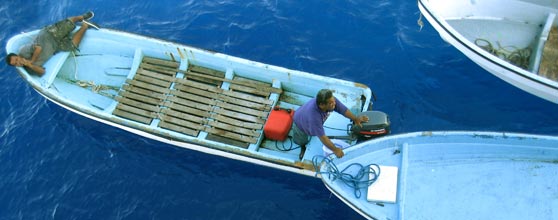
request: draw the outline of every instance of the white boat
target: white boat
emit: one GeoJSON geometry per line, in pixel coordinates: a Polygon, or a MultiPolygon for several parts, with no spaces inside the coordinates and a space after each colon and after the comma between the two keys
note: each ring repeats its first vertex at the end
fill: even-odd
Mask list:
{"type": "Polygon", "coordinates": [[[552,0],[418,0],[418,6],[422,14],[439,33],[442,38],[484,69],[505,81],[525,91],[554,103],[558,103],[558,35],[557,26],[558,2],[552,0]]]}
{"type": "MultiPolygon", "coordinates": [[[[299,148],[288,139],[284,141],[267,140],[262,131],[270,112],[277,106],[288,109],[296,109],[315,96],[320,89],[326,88],[334,90],[334,95],[354,113],[366,112],[371,105],[371,91],[366,85],[279,67],[162,40],[109,29],[91,30],[85,34],[77,53],[59,52],[45,63],[46,73],[41,77],[31,75],[23,68],[17,67],[20,76],[35,90],[44,97],[62,107],[88,118],[149,138],[181,147],[312,176],[315,172],[309,158],[322,153],[322,145],[318,138],[313,137],[308,146],[303,160],[299,159],[299,148]]],[[[326,134],[333,136],[347,136],[348,119],[338,114],[332,114],[325,123],[326,134]]],[[[6,47],[7,53],[17,53],[22,45],[29,43],[39,31],[38,30],[16,35],[9,40],[6,47]]]]}
{"type": "Polygon", "coordinates": [[[558,137],[507,133],[483,132],[420,132],[388,136],[361,143],[346,149],[344,158],[332,160],[320,166],[321,178],[329,190],[347,204],[368,219],[394,220],[403,219],[464,220],[477,219],[558,219],[558,137]],[[332,172],[345,169],[353,163],[362,165],[364,169],[363,175],[355,181],[362,181],[360,191],[350,186],[347,175],[358,177],[357,166],[344,171],[344,176],[340,177],[340,172],[332,172]],[[369,173],[371,166],[376,173],[369,173]]]}

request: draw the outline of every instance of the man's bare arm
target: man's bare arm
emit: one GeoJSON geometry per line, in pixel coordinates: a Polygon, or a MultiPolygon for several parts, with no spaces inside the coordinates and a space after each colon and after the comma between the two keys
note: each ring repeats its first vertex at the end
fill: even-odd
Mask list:
{"type": "Polygon", "coordinates": [[[42,50],[42,47],[39,45],[35,45],[33,46],[34,48],[33,53],[31,59],[31,63],[34,63],[38,58],[42,50]]]}
{"type": "Polygon", "coordinates": [[[32,71],[36,73],[40,76],[41,76],[45,73],[45,69],[42,67],[34,64],[30,61],[29,60],[25,60],[23,63],[23,66],[28,68],[32,70],[32,71]]]}

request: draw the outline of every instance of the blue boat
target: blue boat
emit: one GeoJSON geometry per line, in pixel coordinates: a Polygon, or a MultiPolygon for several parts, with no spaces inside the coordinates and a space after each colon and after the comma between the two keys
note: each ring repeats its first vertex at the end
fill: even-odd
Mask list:
{"type": "MultiPolygon", "coordinates": [[[[77,52],[58,52],[45,65],[46,73],[41,77],[29,74],[24,68],[17,67],[20,76],[36,91],[49,100],[64,108],[91,119],[149,138],[176,146],[307,175],[315,175],[311,161],[312,156],[322,154],[322,145],[318,138],[313,138],[308,145],[303,160],[299,159],[300,148],[289,140],[279,141],[266,139],[263,128],[271,111],[277,107],[294,110],[315,96],[320,89],[332,89],[337,98],[356,114],[369,110],[372,96],[370,88],[363,84],[292,70],[180,44],[105,28],[98,30],[88,30],[77,52]]],[[[348,118],[333,113],[325,123],[327,136],[347,136],[348,118]]],[[[6,45],[6,53],[17,53],[22,45],[30,43],[39,30],[13,36],[6,45]]],[[[348,140],[349,144],[354,144],[355,140],[348,140]]]]}
{"type": "Polygon", "coordinates": [[[359,213],[369,219],[393,220],[398,219],[438,219],[442,220],[477,219],[558,219],[558,137],[508,133],[482,132],[419,132],[388,136],[361,143],[346,149],[346,155],[340,159],[326,158],[320,168],[321,176],[324,183],[331,192],[359,213]]]}

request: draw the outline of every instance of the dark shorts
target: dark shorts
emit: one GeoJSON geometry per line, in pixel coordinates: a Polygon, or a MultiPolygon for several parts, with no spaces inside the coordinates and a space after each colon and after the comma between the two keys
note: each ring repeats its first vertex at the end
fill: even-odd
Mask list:
{"type": "Polygon", "coordinates": [[[71,37],[71,32],[75,29],[76,25],[70,20],[69,19],[65,19],[65,20],[60,21],[52,25],[45,27],[45,30],[52,35],[52,36],[57,43],[58,45],[57,49],[63,51],[68,51],[73,50],[76,48],[73,44],[71,37]]]}
{"type": "Polygon", "coordinates": [[[299,129],[297,125],[293,123],[292,129],[293,133],[293,142],[301,146],[305,145],[309,142],[310,138],[307,134],[300,129],[299,129]]]}

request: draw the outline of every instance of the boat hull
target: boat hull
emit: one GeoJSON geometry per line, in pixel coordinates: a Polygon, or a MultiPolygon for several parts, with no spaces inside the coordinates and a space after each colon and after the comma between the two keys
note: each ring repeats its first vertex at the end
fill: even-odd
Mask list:
{"type": "MultiPolygon", "coordinates": [[[[288,69],[157,39],[109,29],[88,30],[80,46],[80,51],[75,53],[59,52],[45,63],[46,73],[41,77],[30,74],[23,68],[17,67],[19,74],[37,92],[57,105],[88,118],[152,139],[180,147],[306,175],[315,174],[309,158],[321,152],[322,145],[317,138],[313,138],[302,161],[298,159],[299,151],[294,144],[291,150],[278,149],[277,145],[290,145],[290,139],[283,142],[277,142],[264,138],[263,128],[270,110],[275,106],[296,109],[314,96],[320,88],[328,88],[335,91],[335,95],[355,113],[366,111],[370,104],[371,91],[366,85],[288,69]]],[[[39,30],[13,36],[6,45],[7,53],[17,53],[20,47],[30,42],[39,30]]],[[[339,115],[331,117],[326,122],[328,135],[337,136],[347,135],[339,130],[348,126],[349,120],[339,115]]]]}
{"type": "MultiPolygon", "coordinates": [[[[352,188],[337,180],[329,179],[326,174],[321,174],[324,183],[335,195],[362,215],[371,219],[552,219],[558,209],[558,148],[558,138],[549,136],[488,132],[419,132],[385,137],[356,145],[347,150],[346,156],[340,159],[334,159],[334,163],[340,171],[354,162],[364,165],[373,164],[398,167],[396,202],[367,201],[367,188],[361,189],[363,197],[357,198],[352,188]]],[[[323,165],[321,171],[327,171],[329,166],[323,165]]]]}
{"type": "MultiPolygon", "coordinates": [[[[440,37],[453,46],[474,62],[490,73],[507,82],[527,92],[554,103],[558,103],[558,82],[537,74],[538,70],[530,70],[519,67],[495,55],[488,52],[476,44],[472,36],[466,36],[462,33],[463,29],[456,29],[457,25],[452,25],[447,21],[457,22],[460,20],[468,22],[475,19],[493,21],[505,21],[508,17],[512,17],[510,20],[519,20],[523,18],[514,18],[511,12],[510,15],[490,15],[490,8],[486,9],[475,8],[478,1],[472,1],[468,4],[462,2],[466,1],[452,1],[452,2],[431,0],[419,0],[418,5],[419,9],[423,15],[440,35],[440,37]],[[460,2],[466,6],[461,7],[463,11],[457,11],[454,7],[444,6],[453,2],[460,2]],[[481,13],[475,11],[488,11],[487,13],[481,13]],[[446,11],[456,11],[454,13],[446,11]]],[[[504,38],[519,35],[529,39],[535,38],[536,33],[505,33],[498,33],[502,38],[494,40],[494,44],[505,41],[504,38]]],[[[556,6],[553,8],[547,8],[546,13],[556,13],[556,6]]],[[[473,33],[480,39],[486,33],[473,33]]],[[[530,43],[522,46],[528,47],[530,43]]],[[[498,2],[496,1],[483,1],[486,2],[498,2]]],[[[501,8],[501,3],[497,8],[501,8]]],[[[528,10],[527,7],[522,9],[528,10]]],[[[520,6],[516,6],[521,10],[520,6]]]]}

